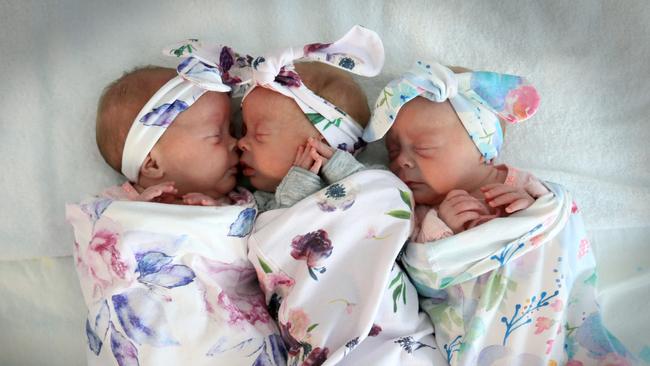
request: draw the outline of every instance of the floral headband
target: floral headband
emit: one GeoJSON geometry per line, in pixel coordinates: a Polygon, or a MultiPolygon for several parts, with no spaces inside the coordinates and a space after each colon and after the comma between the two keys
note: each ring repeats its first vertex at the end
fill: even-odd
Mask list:
{"type": "Polygon", "coordinates": [[[536,89],[522,77],[491,72],[468,72],[456,74],[446,67],[437,63],[427,63],[418,60],[415,66],[399,78],[392,81],[384,88],[377,101],[369,124],[363,133],[363,139],[368,142],[379,140],[387,133],[402,107],[417,96],[421,96],[435,102],[442,102],[449,100],[470,137],[487,162],[492,161],[499,153],[503,140],[503,134],[499,122],[500,118],[510,123],[521,122],[533,116],[539,105],[540,99],[536,89]]]}
{"type": "Polygon", "coordinates": [[[205,47],[197,40],[192,39],[164,50],[163,54],[184,58],[177,68],[178,75],[166,83],[151,97],[138,114],[131,127],[126,139],[122,157],[122,172],[130,181],[137,182],[141,166],[148,154],[170,125],[180,113],[187,109],[207,91],[226,92],[231,91],[231,86],[237,86],[240,79],[229,74],[232,68],[243,63],[234,64],[234,60],[242,58],[227,46],[211,46],[205,47]],[[221,57],[215,60],[212,56],[216,54],[221,57]]]}
{"type": "Polygon", "coordinates": [[[351,152],[355,152],[366,144],[361,139],[364,130],[352,117],[308,89],[294,70],[294,61],[301,59],[322,62],[355,74],[365,76],[375,76],[380,72],[384,62],[384,48],[381,40],[375,32],[356,25],[335,43],[319,43],[309,44],[302,47],[292,47],[265,54],[256,58],[252,61],[249,78],[242,83],[248,82],[250,86],[246,92],[244,98],[255,88],[259,86],[270,89],[293,99],[311,122],[319,131],[331,146],[351,152]]]}

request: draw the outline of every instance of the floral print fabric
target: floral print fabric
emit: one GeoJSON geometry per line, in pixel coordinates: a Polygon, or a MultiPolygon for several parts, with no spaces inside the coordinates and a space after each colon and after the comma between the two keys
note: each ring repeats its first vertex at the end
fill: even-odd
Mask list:
{"type": "Polygon", "coordinates": [[[412,197],[407,187],[389,171],[366,170],[339,181],[306,198],[289,208],[264,212],[258,218],[249,239],[249,259],[255,266],[271,315],[277,318],[287,350],[289,365],[441,365],[446,364],[433,339],[433,330],[425,314],[418,310],[417,292],[396,260],[411,231],[412,197]]]}
{"type": "Polygon", "coordinates": [[[109,198],[98,198],[66,207],[68,221],[72,224],[75,236],[74,257],[83,295],[89,311],[86,326],[89,365],[173,365],[184,364],[201,365],[216,364],[239,365],[286,365],[286,351],[279,332],[267,310],[264,297],[256,278],[255,270],[247,260],[246,239],[256,215],[256,208],[249,192],[239,205],[205,207],[113,200],[109,198]]]}
{"type": "Polygon", "coordinates": [[[410,243],[402,259],[422,298],[421,305],[428,314],[435,328],[437,345],[450,365],[608,365],[634,365],[634,358],[603,326],[595,297],[596,274],[594,257],[584,230],[579,210],[568,193],[560,186],[548,183],[551,193],[539,198],[530,208],[504,218],[498,218],[456,235],[424,244],[410,243]]]}

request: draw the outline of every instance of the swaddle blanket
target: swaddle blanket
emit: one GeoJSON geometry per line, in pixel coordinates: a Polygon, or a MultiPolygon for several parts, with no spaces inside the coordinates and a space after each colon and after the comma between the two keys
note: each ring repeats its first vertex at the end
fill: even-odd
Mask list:
{"type": "Polygon", "coordinates": [[[552,192],[539,198],[530,208],[505,218],[497,218],[475,228],[447,238],[423,244],[409,243],[402,259],[418,290],[426,298],[421,301],[423,309],[429,314],[434,326],[438,345],[451,365],[632,365],[633,358],[618,341],[603,327],[595,297],[595,262],[584,230],[580,212],[570,195],[561,186],[548,183],[552,192]]]}
{"type": "Polygon", "coordinates": [[[246,238],[256,214],[252,194],[248,193],[244,204],[213,207],[205,207],[116,200],[102,197],[66,207],[67,218],[74,228],[75,244],[74,256],[84,298],[89,310],[86,325],[89,365],[215,365],[286,365],[284,348],[278,331],[268,313],[253,268],[247,260],[246,238]]]}
{"type": "Polygon", "coordinates": [[[352,175],[304,199],[290,208],[267,211],[259,216],[249,238],[249,258],[255,266],[272,315],[277,317],[283,338],[287,347],[289,365],[438,365],[446,363],[434,344],[433,330],[425,314],[419,311],[417,293],[404,272],[395,262],[411,230],[412,201],[410,191],[400,180],[388,171],[378,170],[367,170],[352,175]]]}

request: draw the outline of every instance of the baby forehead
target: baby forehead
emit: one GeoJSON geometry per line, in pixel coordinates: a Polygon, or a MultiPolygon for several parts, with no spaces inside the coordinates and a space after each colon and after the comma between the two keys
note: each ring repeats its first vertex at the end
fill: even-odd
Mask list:
{"type": "Polygon", "coordinates": [[[415,100],[406,104],[399,112],[393,126],[398,128],[391,128],[389,132],[395,129],[405,129],[410,130],[417,129],[422,132],[427,131],[434,131],[443,129],[460,124],[460,120],[454,110],[448,102],[438,103],[429,101],[421,102],[416,102],[415,100]]]}

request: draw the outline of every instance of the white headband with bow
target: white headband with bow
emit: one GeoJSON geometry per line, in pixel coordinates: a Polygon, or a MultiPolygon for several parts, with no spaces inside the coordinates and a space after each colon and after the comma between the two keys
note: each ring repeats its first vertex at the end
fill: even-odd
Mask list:
{"type": "Polygon", "coordinates": [[[379,140],[386,134],[396,119],[400,110],[406,103],[419,96],[438,103],[449,100],[465,129],[487,163],[497,156],[502,146],[503,136],[499,121],[500,119],[513,124],[524,121],[534,115],[538,108],[540,99],[536,89],[524,78],[519,76],[489,72],[467,72],[456,74],[448,68],[438,63],[417,61],[413,68],[388,84],[382,91],[377,101],[369,123],[364,132],[363,139],[368,142],[379,140]]]}
{"type": "Polygon", "coordinates": [[[336,106],[317,95],[307,88],[294,70],[294,61],[301,60],[322,62],[354,74],[370,77],[375,76],[381,71],[384,61],[384,50],[382,42],[377,33],[357,25],[350,30],[340,39],[332,43],[314,43],[299,47],[292,47],[265,54],[252,60],[249,78],[241,82],[250,84],[244,98],[255,88],[259,86],[270,89],[293,99],[311,122],[325,138],[331,146],[351,152],[355,152],[365,145],[362,139],[363,129],[353,118],[336,106]]]}
{"type": "Polygon", "coordinates": [[[216,45],[204,46],[198,40],[192,39],[164,50],[163,54],[184,58],[177,68],[178,75],[173,78],[161,87],[149,100],[140,111],[134,121],[128,133],[125,143],[122,156],[122,172],[131,182],[137,182],[141,166],[151,150],[177,116],[192,105],[207,91],[226,92],[231,91],[231,86],[237,86],[240,80],[235,76],[231,76],[229,72],[233,66],[239,67],[242,63],[241,57],[230,48],[226,46],[216,45]],[[218,54],[218,58],[213,57],[218,54]]]}

